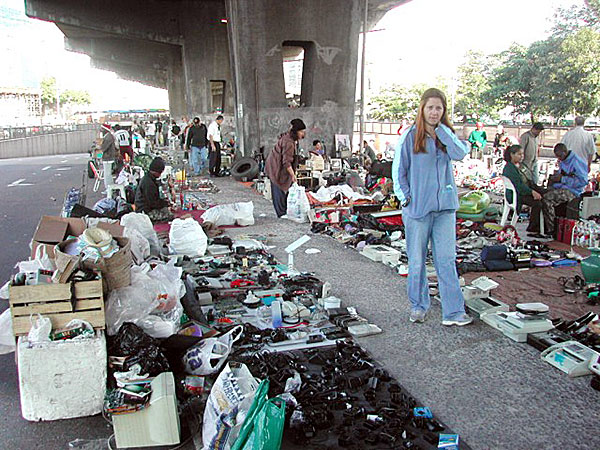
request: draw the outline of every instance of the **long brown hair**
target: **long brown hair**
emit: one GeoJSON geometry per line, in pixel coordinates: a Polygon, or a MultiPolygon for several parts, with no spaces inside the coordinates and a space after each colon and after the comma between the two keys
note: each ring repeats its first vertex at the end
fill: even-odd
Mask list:
{"type": "MultiPolygon", "coordinates": [[[[447,112],[447,101],[445,95],[441,90],[434,88],[429,88],[422,95],[416,121],[416,131],[414,143],[414,153],[426,153],[426,137],[424,111],[425,106],[428,100],[432,98],[439,98],[442,102],[444,111],[442,115],[441,122],[452,130],[452,132],[455,132],[452,125],[449,120],[447,112]]],[[[436,141],[436,145],[445,150],[445,148],[437,138],[436,141]]]]}

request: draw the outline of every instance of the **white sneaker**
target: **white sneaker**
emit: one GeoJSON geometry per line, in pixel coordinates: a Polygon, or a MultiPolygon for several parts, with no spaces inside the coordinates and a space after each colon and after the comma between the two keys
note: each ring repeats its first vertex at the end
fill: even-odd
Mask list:
{"type": "Polygon", "coordinates": [[[468,315],[464,314],[455,319],[450,319],[444,320],[442,321],[442,325],[447,326],[457,325],[458,326],[464,326],[472,323],[473,319],[468,315]]]}

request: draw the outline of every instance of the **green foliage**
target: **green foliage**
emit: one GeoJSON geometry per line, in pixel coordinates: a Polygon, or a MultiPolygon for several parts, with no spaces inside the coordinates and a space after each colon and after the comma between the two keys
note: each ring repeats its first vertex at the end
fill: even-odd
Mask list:
{"type": "Polygon", "coordinates": [[[46,77],[41,80],[40,87],[41,91],[41,99],[42,103],[45,107],[56,104],[56,79],[53,77],[46,77]]]}
{"type": "Polygon", "coordinates": [[[60,94],[60,101],[61,105],[64,104],[72,104],[87,105],[91,103],[91,97],[88,91],[78,90],[66,90],[60,94]]]}
{"type": "Polygon", "coordinates": [[[497,116],[498,106],[496,101],[492,98],[485,97],[485,93],[490,89],[490,80],[492,71],[496,63],[495,58],[487,56],[480,52],[470,51],[466,54],[465,61],[458,69],[458,79],[456,97],[455,114],[463,116],[465,120],[472,119],[479,119],[484,116],[490,117],[497,116]]]}

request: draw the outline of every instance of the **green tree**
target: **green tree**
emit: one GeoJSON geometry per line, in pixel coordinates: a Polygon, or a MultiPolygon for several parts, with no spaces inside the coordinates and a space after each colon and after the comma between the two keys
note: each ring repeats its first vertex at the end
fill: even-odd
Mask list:
{"type": "Polygon", "coordinates": [[[43,113],[46,114],[47,109],[54,109],[56,105],[56,79],[53,77],[46,77],[41,80],[40,86],[41,92],[41,100],[43,109],[43,113]]]}
{"type": "Polygon", "coordinates": [[[73,104],[86,105],[91,103],[91,97],[88,91],[80,90],[66,90],[60,94],[60,101],[61,105],[64,104],[73,104]]]}
{"type": "Polygon", "coordinates": [[[490,77],[496,63],[494,58],[477,51],[468,51],[465,57],[465,61],[458,69],[459,76],[457,85],[455,115],[462,115],[464,119],[471,118],[479,119],[483,116],[489,116],[493,117],[497,115],[498,109],[497,102],[492,98],[485,97],[485,93],[490,90],[490,77]]]}
{"type": "Polygon", "coordinates": [[[533,121],[535,115],[541,112],[536,89],[539,79],[538,74],[540,46],[533,45],[528,48],[514,43],[509,49],[495,56],[499,62],[490,75],[488,88],[483,94],[483,98],[487,104],[495,104],[501,107],[511,106],[516,114],[529,114],[533,121]]]}

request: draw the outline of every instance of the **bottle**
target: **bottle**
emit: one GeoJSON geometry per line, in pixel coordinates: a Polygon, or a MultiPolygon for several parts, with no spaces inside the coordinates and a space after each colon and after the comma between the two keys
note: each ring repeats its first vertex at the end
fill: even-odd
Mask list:
{"type": "Polygon", "coordinates": [[[282,325],[282,319],[281,304],[279,300],[276,300],[271,303],[272,320],[272,324],[273,328],[280,328],[282,325]]]}

